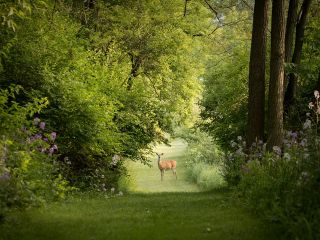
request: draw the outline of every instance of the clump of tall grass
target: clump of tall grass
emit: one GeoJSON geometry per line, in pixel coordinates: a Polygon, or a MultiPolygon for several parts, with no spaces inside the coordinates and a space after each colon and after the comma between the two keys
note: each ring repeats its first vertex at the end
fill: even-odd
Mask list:
{"type": "Polygon", "coordinates": [[[182,136],[188,143],[188,146],[185,157],[186,158],[187,174],[190,181],[195,182],[198,186],[204,190],[210,190],[220,188],[226,186],[226,184],[222,175],[222,153],[211,137],[207,134],[198,130],[193,132],[186,130],[182,136]]]}

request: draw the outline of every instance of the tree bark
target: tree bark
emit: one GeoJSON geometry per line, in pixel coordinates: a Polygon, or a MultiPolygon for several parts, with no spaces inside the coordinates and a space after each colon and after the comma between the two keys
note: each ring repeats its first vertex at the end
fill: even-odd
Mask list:
{"type": "MultiPolygon", "coordinates": [[[[300,65],[302,52],[304,33],[305,27],[307,20],[307,16],[310,8],[311,2],[313,0],[304,0],[304,1],[301,8],[301,14],[296,26],[296,30],[295,45],[294,52],[292,58],[292,63],[296,66],[300,65]]],[[[291,107],[294,103],[296,96],[297,89],[298,77],[295,73],[290,73],[288,77],[288,85],[286,90],[285,95],[284,103],[286,112],[289,112],[291,107]]]]}
{"type": "Polygon", "coordinates": [[[268,110],[268,131],[267,150],[271,151],[274,146],[282,147],[283,131],[283,101],[284,79],[285,36],[285,22],[284,13],[285,11],[284,0],[273,0],[272,9],[271,43],[270,75],[269,93],[268,110]]]}
{"type": "Polygon", "coordinates": [[[247,134],[247,147],[249,148],[255,141],[263,140],[264,132],[265,98],[265,74],[266,42],[266,38],[268,19],[268,6],[269,0],[256,0],[254,8],[253,23],[252,35],[251,44],[250,63],[249,68],[249,88],[248,111],[247,134]]]}
{"type": "Polygon", "coordinates": [[[286,30],[285,41],[285,62],[288,63],[291,61],[292,53],[294,38],[294,33],[297,21],[297,13],[299,0],[290,0],[289,5],[288,13],[287,18],[286,30]]]}

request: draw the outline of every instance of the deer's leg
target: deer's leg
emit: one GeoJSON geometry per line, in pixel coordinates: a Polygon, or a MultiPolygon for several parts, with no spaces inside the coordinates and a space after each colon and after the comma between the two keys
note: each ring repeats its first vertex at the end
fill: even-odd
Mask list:
{"type": "Polygon", "coordinates": [[[161,172],[161,181],[163,181],[164,170],[160,170],[161,172]]]}
{"type": "Polygon", "coordinates": [[[177,181],[177,178],[176,169],[172,169],[173,173],[173,174],[176,178],[177,181]]]}

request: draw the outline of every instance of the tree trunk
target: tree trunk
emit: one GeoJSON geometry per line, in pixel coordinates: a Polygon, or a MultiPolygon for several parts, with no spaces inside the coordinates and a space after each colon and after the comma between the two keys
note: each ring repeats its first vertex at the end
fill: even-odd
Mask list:
{"type": "MultiPolygon", "coordinates": [[[[311,2],[313,0],[304,0],[304,1],[301,8],[301,15],[296,26],[296,35],[294,53],[293,52],[292,63],[296,66],[300,64],[303,44],[304,32],[308,13],[310,8],[311,2]]],[[[296,96],[296,91],[297,87],[298,77],[295,73],[290,73],[288,77],[288,84],[285,95],[284,103],[286,111],[286,112],[290,112],[290,108],[294,103],[296,96]]]]}
{"type": "Polygon", "coordinates": [[[286,30],[285,41],[285,62],[288,63],[291,61],[293,45],[294,37],[294,31],[296,26],[297,20],[297,12],[299,0],[290,0],[287,18],[286,30]]]}
{"type": "Polygon", "coordinates": [[[266,37],[268,18],[268,6],[269,0],[256,0],[254,8],[253,25],[251,45],[250,61],[249,70],[249,91],[248,108],[247,145],[248,149],[255,141],[263,140],[264,133],[265,93],[265,66],[266,44],[266,37]]]}
{"type": "Polygon", "coordinates": [[[274,146],[282,147],[283,131],[283,100],[284,80],[284,76],[285,34],[285,22],[284,13],[285,11],[284,0],[273,0],[272,9],[271,43],[270,75],[269,93],[268,110],[268,131],[267,150],[271,151],[274,146]]]}
{"type": "Polygon", "coordinates": [[[316,90],[320,91],[320,69],[318,73],[318,78],[315,90],[316,90]]]}

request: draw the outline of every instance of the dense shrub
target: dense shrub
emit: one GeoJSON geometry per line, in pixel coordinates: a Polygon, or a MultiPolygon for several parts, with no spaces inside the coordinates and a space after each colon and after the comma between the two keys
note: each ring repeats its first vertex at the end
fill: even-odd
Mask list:
{"type": "Polygon", "coordinates": [[[67,183],[59,173],[60,166],[56,161],[55,153],[59,150],[55,142],[56,136],[56,132],[48,132],[45,126],[45,122],[41,122],[39,118],[31,119],[33,115],[41,110],[48,104],[46,99],[35,99],[31,102],[21,105],[15,102],[16,95],[21,91],[21,87],[11,87],[4,90],[0,90],[0,219],[10,208],[23,208],[30,205],[39,204],[51,199],[63,198],[65,193],[69,188],[67,183]]]}

